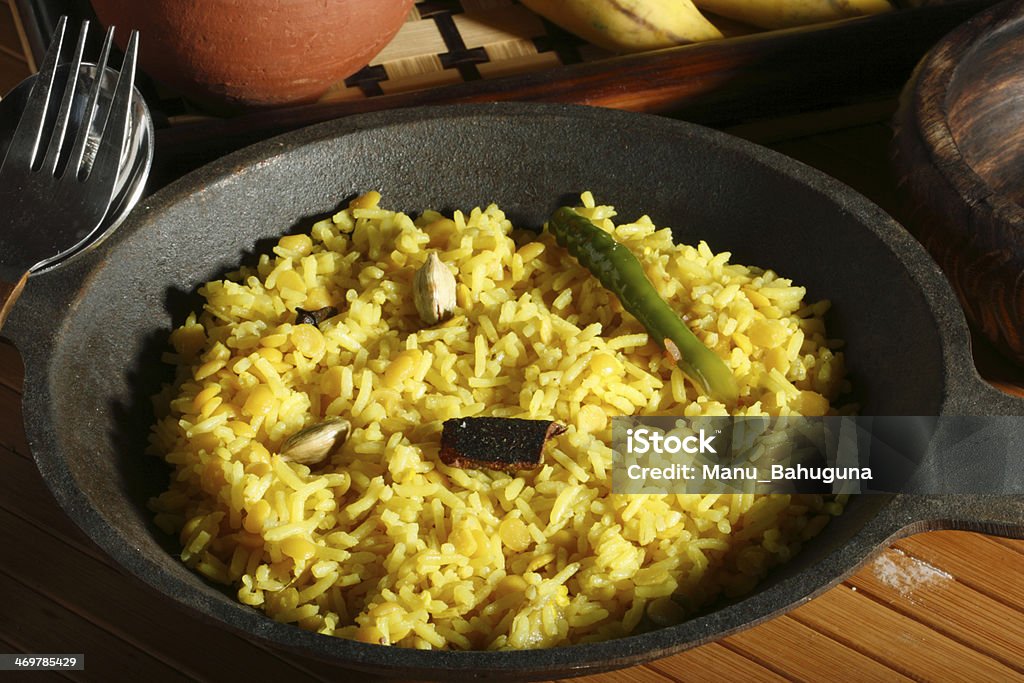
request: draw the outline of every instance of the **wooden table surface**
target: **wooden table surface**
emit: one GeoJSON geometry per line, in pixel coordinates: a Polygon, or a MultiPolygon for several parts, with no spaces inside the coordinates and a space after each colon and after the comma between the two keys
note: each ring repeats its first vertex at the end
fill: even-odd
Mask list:
{"type": "MultiPolygon", "coordinates": [[[[628,669],[578,679],[598,683],[625,681],[897,681],[1024,681],[1024,541],[945,531],[904,538],[885,550],[846,581],[790,613],[743,632],[666,659],[628,669]]],[[[85,672],[23,674],[26,680],[122,680],[131,675],[150,680],[268,681],[343,680],[353,673],[306,659],[203,625],[120,570],[57,508],[28,453],[20,407],[22,373],[17,351],[0,340],[0,549],[0,653],[85,653],[85,672]]],[[[888,129],[882,122],[807,135],[817,120],[796,118],[784,125],[750,126],[735,130],[828,171],[898,214],[898,189],[886,168],[888,129]]],[[[1024,386],[1024,378],[982,346],[976,352],[982,372],[1002,386],[1024,386]]],[[[875,118],[882,121],[890,104],[881,103],[875,118]]]]}

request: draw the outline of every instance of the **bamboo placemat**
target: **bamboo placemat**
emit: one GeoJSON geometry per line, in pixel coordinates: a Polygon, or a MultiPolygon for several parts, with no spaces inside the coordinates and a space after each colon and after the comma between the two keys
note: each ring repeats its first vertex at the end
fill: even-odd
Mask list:
{"type": "Polygon", "coordinates": [[[11,4],[11,0],[0,0],[0,94],[6,93],[34,70],[34,64],[30,64],[27,58],[26,40],[15,7],[11,4]]]}
{"type": "Polygon", "coordinates": [[[327,102],[389,94],[434,87],[460,81],[466,82],[551,68],[610,57],[610,53],[588,44],[551,24],[513,0],[462,0],[458,2],[431,1],[417,3],[397,35],[368,66],[333,87],[322,99],[327,102]]]}

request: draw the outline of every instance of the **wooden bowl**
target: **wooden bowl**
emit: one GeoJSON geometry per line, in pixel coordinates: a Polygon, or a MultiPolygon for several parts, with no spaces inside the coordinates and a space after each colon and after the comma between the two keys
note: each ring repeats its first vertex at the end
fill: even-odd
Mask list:
{"type": "Polygon", "coordinates": [[[1024,365],[1024,0],[1013,0],[992,7],[947,35],[920,62],[903,92],[896,120],[894,158],[911,202],[908,227],[921,240],[951,280],[969,319],[1012,360],[1024,365]]]}
{"type": "MultiPolygon", "coordinates": [[[[221,108],[249,108],[301,103],[315,100],[332,85],[366,65],[395,35],[411,8],[414,0],[329,0],[131,0],[92,0],[93,7],[102,24],[141,30],[140,66],[148,75],[199,102],[221,108]]],[[[118,31],[119,39],[127,40],[129,30],[118,31]]]]}

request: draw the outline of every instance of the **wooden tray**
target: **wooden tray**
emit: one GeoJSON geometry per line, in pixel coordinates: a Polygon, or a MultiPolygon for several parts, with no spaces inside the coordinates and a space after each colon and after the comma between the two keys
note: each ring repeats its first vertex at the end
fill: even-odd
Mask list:
{"type": "Polygon", "coordinates": [[[299,127],[353,113],[419,105],[516,100],[569,102],[672,115],[708,125],[723,126],[759,119],[893,98],[927,49],[952,28],[990,4],[994,0],[961,0],[943,5],[901,9],[888,14],[788,30],[737,35],[752,30],[736,24],[724,25],[730,39],[628,56],[617,56],[587,44],[550,24],[512,0],[429,0],[418,3],[394,41],[363,70],[336,85],[317,104],[219,118],[204,114],[174,95],[158,90],[159,102],[150,102],[162,116],[157,137],[160,181],[167,179],[256,140],[299,127]]]}

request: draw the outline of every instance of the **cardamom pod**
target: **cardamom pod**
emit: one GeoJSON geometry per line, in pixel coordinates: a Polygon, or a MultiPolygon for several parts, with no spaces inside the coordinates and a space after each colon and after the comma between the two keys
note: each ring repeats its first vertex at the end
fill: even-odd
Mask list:
{"type": "Polygon", "coordinates": [[[435,252],[431,252],[426,262],[415,274],[413,285],[414,304],[423,322],[430,326],[452,317],[456,304],[456,279],[448,268],[440,259],[435,252]]]}
{"type": "Polygon", "coordinates": [[[346,440],[351,430],[351,425],[347,420],[340,418],[333,418],[301,429],[286,440],[282,446],[279,454],[282,459],[306,465],[314,465],[324,461],[346,440]]]}

